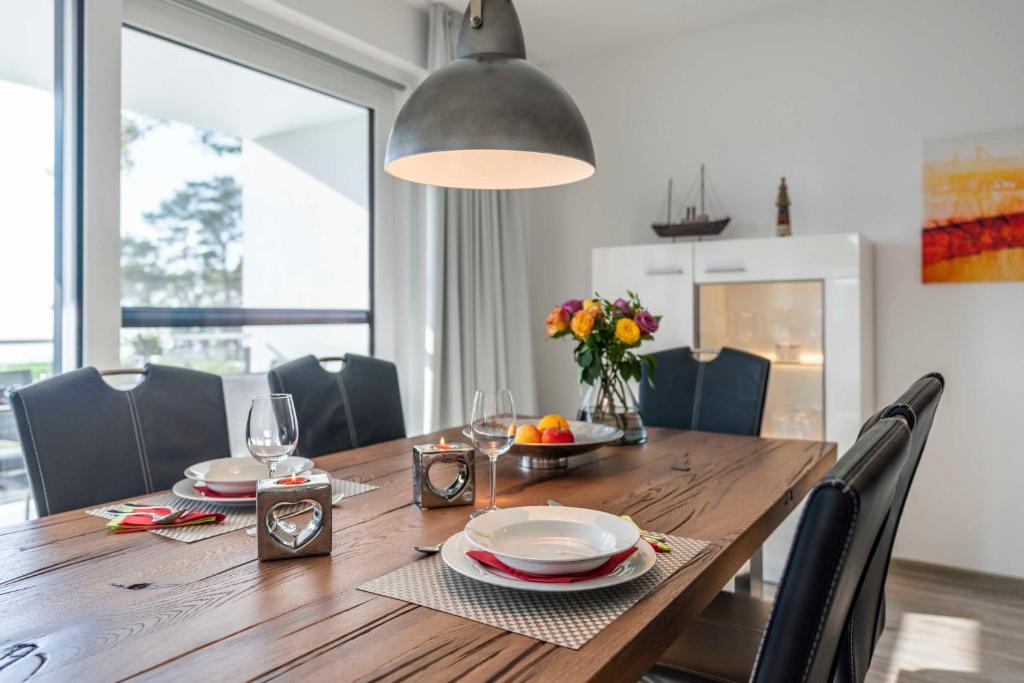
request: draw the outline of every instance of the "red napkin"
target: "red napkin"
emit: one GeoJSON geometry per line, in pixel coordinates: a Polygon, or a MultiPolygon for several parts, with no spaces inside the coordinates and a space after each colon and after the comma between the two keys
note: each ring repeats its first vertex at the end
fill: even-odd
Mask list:
{"type": "Polygon", "coordinates": [[[194,510],[185,512],[171,522],[157,523],[158,519],[174,512],[173,508],[165,506],[150,506],[143,502],[133,503],[129,502],[109,511],[118,515],[105,526],[115,533],[126,533],[156,529],[164,529],[190,525],[221,523],[225,518],[224,514],[194,510]]]}
{"type": "Polygon", "coordinates": [[[218,498],[256,498],[256,492],[248,493],[242,493],[238,494],[234,493],[221,493],[209,488],[206,484],[198,482],[194,482],[194,489],[199,493],[205,497],[218,498]]]}
{"type": "Polygon", "coordinates": [[[544,576],[521,571],[508,566],[490,552],[475,550],[466,553],[470,558],[522,580],[545,583],[568,583],[593,579],[608,575],[637,550],[635,546],[609,558],[605,563],[585,573],[562,576],[544,576]]]}

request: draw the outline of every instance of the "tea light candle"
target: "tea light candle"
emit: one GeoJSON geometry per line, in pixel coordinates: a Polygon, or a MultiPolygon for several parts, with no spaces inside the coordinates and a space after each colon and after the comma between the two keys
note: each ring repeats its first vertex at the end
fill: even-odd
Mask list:
{"type": "Polygon", "coordinates": [[[306,478],[295,475],[291,475],[290,477],[282,478],[277,480],[276,484],[290,486],[303,484],[310,480],[306,478]]]}

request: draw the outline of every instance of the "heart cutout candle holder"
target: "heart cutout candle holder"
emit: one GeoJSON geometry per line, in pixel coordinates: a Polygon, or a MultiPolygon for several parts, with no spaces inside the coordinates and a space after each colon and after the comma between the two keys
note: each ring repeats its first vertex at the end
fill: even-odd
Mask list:
{"type": "Polygon", "coordinates": [[[418,445],[413,448],[413,488],[414,502],[422,509],[473,504],[475,497],[475,468],[474,449],[470,445],[456,443],[448,444],[442,440],[440,444],[418,445]]]}
{"type": "Polygon", "coordinates": [[[315,539],[318,534],[323,530],[323,509],[320,503],[311,499],[305,499],[296,504],[284,502],[277,503],[271,507],[265,520],[268,533],[278,542],[294,552],[300,550],[315,539]],[[295,524],[284,519],[279,515],[295,516],[306,512],[312,513],[308,522],[299,531],[295,524]],[[296,511],[296,505],[302,506],[296,511]]]}
{"type": "Polygon", "coordinates": [[[279,479],[259,480],[257,487],[257,530],[258,556],[260,560],[273,560],[316,555],[329,554],[332,547],[332,490],[330,476],[326,474],[308,474],[301,478],[287,477],[279,479]],[[288,517],[301,515],[311,513],[307,522],[300,526],[288,521],[288,517]]]}

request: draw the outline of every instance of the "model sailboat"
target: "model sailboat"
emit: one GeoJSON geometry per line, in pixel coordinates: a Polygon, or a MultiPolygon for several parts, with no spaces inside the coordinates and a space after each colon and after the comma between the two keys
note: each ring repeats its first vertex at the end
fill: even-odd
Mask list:
{"type": "Polygon", "coordinates": [[[722,232],[731,219],[727,216],[716,218],[710,216],[706,209],[706,182],[705,167],[702,163],[700,170],[699,211],[696,205],[686,205],[684,216],[678,221],[674,222],[672,218],[672,196],[673,182],[669,180],[667,219],[665,223],[655,223],[651,226],[660,237],[675,237],[716,235],[722,232]]]}

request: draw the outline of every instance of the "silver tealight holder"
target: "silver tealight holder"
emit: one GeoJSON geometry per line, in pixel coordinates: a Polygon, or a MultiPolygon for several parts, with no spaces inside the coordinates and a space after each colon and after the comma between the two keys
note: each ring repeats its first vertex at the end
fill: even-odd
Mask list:
{"type": "Polygon", "coordinates": [[[441,443],[413,446],[413,490],[414,502],[422,509],[474,504],[475,499],[475,453],[472,446],[460,443],[446,444],[442,438],[441,443]],[[435,483],[441,479],[441,484],[435,483]]]}
{"type": "Polygon", "coordinates": [[[273,479],[259,480],[256,488],[258,559],[271,560],[329,554],[332,548],[332,488],[330,475],[305,473],[273,479]],[[302,527],[289,520],[306,514],[311,513],[307,522],[302,527]]]}

